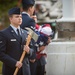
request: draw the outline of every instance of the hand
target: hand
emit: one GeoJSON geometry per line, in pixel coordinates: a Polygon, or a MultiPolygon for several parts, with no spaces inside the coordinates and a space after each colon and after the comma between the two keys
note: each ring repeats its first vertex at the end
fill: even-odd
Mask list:
{"type": "Polygon", "coordinates": [[[28,45],[27,47],[25,44],[24,49],[28,54],[30,50],[30,49],[28,45]]]}
{"type": "Polygon", "coordinates": [[[47,43],[49,44],[51,41],[51,37],[48,37],[48,39],[47,43]]]}
{"type": "Polygon", "coordinates": [[[39,51],[43,51],[44,50],[46,46],[41,46],[40,48],[39,46],[39,51]]]}
{"type": "Polygon", "coordinates": [[[22,63],[19,61],[17,61],[16,66],[16,67],[20,69],[22,67],[22,63]]]}

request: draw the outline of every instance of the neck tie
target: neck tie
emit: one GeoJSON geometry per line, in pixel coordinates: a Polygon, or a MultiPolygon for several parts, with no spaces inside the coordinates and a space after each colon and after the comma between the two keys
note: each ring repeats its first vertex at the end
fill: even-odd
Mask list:
{"type": "Polygon", "coordinates": [[[17,29],[18,37],[20,40],[21,42],[21,38],[22,39],[20,34],[19,29],[17,29]]]}
{"type": "Polygon", "coordinates": [[[19,29],[18,28],[17,31],[19,37],[20,35],[19,29]]]}

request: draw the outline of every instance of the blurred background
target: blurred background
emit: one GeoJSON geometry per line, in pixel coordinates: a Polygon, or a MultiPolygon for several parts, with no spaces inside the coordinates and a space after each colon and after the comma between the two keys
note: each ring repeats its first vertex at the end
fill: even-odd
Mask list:
{"type": "Polygon", "coordinates": [[[8,14],[8,10],[13,7],[16,6],[18,6],[18,0],[0,0],[0,30],[8,26],[9,25],[8,14]]]}
{"type": "MultiPolygon", "coordinates": [[[[62,17],[62,5],[61,0],[36,0],[35,3],[35,9],[38,21],[38,23],[45,23],[45,22],[47,23],[50,22],[48,23],[53,22],[53,20],[57,19],[62,17]]],[[[2,29],[8,26],[9,25],[8,14],[9,13],[7,13],[9,9],[15,6],[17,6],[21,8],[21,0],[0,0],[0,29],[2,29]]]]}
{"type": "Polygon", "coordinates": [[[62,17],[62,4],[61,0],[42,0],[40,1],[36,0],[36,2],[35,9],[36,7],[35,11],[36,9],[36,13],[38,20],[38,22],[51,22],[51,20],[57,19],[62,17]]]}

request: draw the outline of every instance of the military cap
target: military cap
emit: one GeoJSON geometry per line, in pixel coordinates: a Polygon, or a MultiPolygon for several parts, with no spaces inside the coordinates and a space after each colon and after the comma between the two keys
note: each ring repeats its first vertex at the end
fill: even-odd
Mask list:
{"type": "Polygon", "coordinates": [[[20,8],[16,7],[12,7],[14,8],[11,8],[8,12],[9,15],[16,14],[20,14],[20,8]]]}
{"type": "Polygon", "coordinates": [[[22,0],[22,4],[25,5],[34,5],[35,3],[35,1],[33,0],[22,0]]]}

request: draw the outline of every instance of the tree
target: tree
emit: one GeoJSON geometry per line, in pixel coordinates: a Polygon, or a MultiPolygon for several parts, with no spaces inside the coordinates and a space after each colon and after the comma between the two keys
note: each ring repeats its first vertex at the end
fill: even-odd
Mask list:
{"type": "Polygon", "coordinates": [[[7,27],[9,22],[8,19],[8,11],[9,9],[18,5],[18,1],[20,0],[0,0],[0,26],[6,27],[6,25],[7,27]]]}

